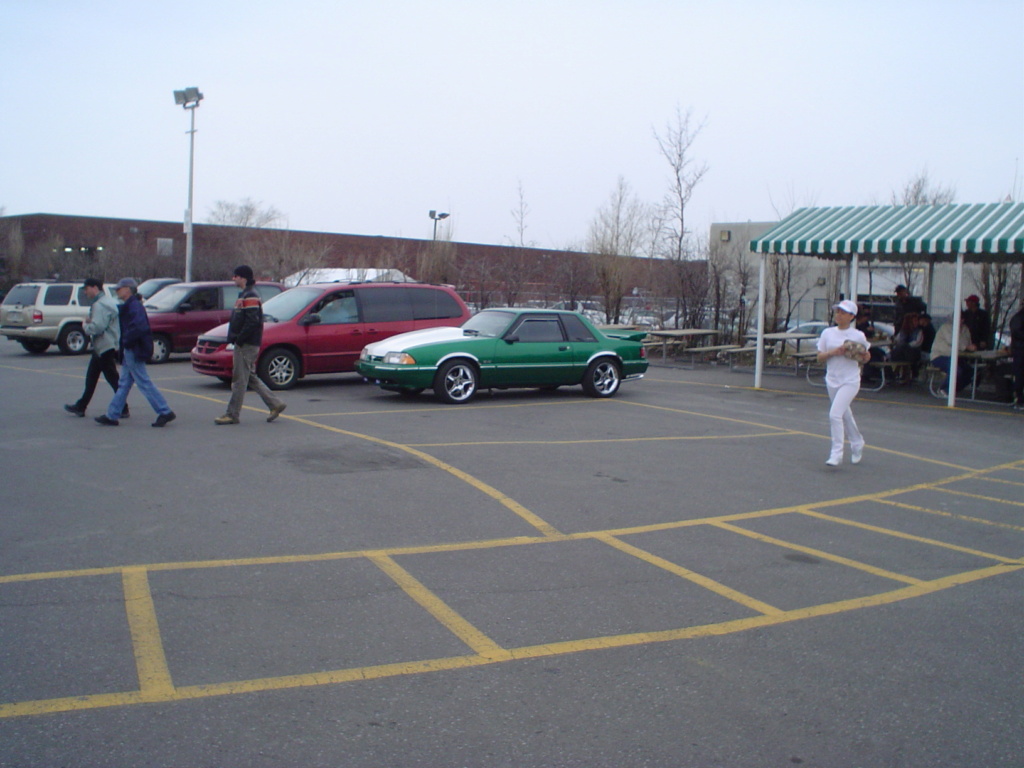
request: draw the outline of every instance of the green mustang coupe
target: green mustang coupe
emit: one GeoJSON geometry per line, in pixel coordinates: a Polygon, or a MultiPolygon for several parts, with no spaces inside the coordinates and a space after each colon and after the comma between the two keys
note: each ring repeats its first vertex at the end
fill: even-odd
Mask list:
{"type": "Polygon", "coordinates": [[[641,341],[645,331],[601,332],[577,312],[513,308],[483,310],[457,328],[442,327],[404,333],[364,347],[356,371],[387,390],[413,395],[432,388],[437,399],[446,403],[467,403],[479,389],[546,388],[579,384],[592,397],[613,397],[623,380],[641,378],[649,366],[641,341]]]}

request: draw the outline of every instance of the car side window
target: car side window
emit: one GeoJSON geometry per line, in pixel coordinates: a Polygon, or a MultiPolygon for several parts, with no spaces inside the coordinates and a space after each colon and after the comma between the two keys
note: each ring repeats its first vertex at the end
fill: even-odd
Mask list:
{"type": "Polygon", "coordinates": [[[358,309],[354,293],[349,291],[339,294],[333,294],[324,300],[317,312],[321,320],[321,324],[344,324],[358,322],[358,309]]]}
{"type": "Polygon", "coordinates": [[[192,307],[192,311],[203,311],[219,309],[218,295],[218,291],[216,287],[207,287],[205,288],[198,288],[192,292],[186,300],[192,307]]]}
{"type": "Polygon", "coordinates": [[[414,320],[422,320],[456,318],[462,316],[462,310],[458,303],[448,292],[435,288],[418,287],[406,289],[411,300],[414,320]]]}
{"type": "Polygon", "coordinates": [[[264,302],[282,292],[277,285],[256,285],[255,288],[261,299],[264,302]]]}
{"type": "Polygon", "coordinates": [[[585,342],[595,342],[596,338],[577,316],[573,315],[563,315],[562,321],[570,341],[585,342]]]}
{"type": "Polygon", "coordinates": [[[407,288],[377,287],[368,287],[358,291],[358,297],[362,310],[362,315],[364,323],[383,322],[409,321],[413,319],[412,305],[409,299],[409,292],[407,288]]]}
{"type": "Polygon", "coordinates": [[[44,298],[43,304],[49,306],[64,306],[69,304],[72,294],[73,286],[67,285],[52,285],[47,288],[44,298]]]}
{"type": "Polygon", "coordinates": [[[521,342],[560,342],[565,340],[558,320],[554,317],[546,318],[526,318],[514,332],[521,342]]]}

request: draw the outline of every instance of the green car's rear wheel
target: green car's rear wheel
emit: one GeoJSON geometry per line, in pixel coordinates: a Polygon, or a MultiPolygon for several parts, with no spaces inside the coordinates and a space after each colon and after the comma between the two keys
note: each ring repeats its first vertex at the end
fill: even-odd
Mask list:
{"type": "Polygon", "coordinates": [[[587,394],[593,397],[605,398],[613,396],[618,390],[621,382],[621,373],[617,362],[609,358],[602,358],[591,363],[586,372],[581,385],[587,394]]]}

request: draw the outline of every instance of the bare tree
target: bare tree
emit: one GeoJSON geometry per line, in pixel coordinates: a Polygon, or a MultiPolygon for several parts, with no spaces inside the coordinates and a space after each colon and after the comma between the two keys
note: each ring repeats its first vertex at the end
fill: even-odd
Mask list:
{"type": "Polygon", "coordinates": [[[272,206],[264,206],[262,202],[255,201],[250,198],[245,198],[236,204],[226,201],[216,201],[207,218],[207,223],[228,226],[233,226],[249,228],[267,228],[285,226],[286,218],[284,214],[272,206]]]}
{"type": "Polygon", "coordinates": [[[620,177],[607,203],[598,210],[590,226],[587,241],[587,250],[593,254],[594,272],[602,299],[607,323],[617,323],[621,321],[624,298],[628,290],[628,261],[621,256],[635,256],[642,241],[643,227],[647,212],[645,207],[633,193],[624,178],[620,177]]]}
{"type": "Polygon", "coordinates": [[[666,255],[674,260],[683,260],[687,254],[687,238],[690,233],[686,226],[686,210],[696,187],[708,171],[708,164],[696,162],[691,154],[691,148],[705,126],[706,121],[696,124],[692,124],[692,110],[683,111],[677,106],[674,121],[667,124],[664,135],[653,132],[660,153],[670,168],[669,187],[661,204],[662,232],[667,244],[666,255]]]}
{"type": "Polygon", "coordinates": [[[514,238],[509,238],[509,247],[505,248],[499,256],[495,265],[495,276],[499,281],[503,300],[506,306],[515,306],[532,278],[534,263],[527,250],[535,244],[526,240],[527,218],[529,207],[526,202],[522,182],[518,186],[518,198],[517,207],[512,210],[511,214],[515,223],[516,233],[514,238]]]}
{"type": "MultiPolygon", "coordinates": [[[[909,179],[900,192],[893,191],[891,198],[892,206],[943,205],[955,202],[956,194],[955,187],[940,187],[933,184],[930,179],[927,170],[924,169],[909,179]]],[[[902,275],[902,281],[908,288],[911,294],[915,294],[917,278],[920,273],[919,265],[910,260],[898,260],[902,275]]]]}

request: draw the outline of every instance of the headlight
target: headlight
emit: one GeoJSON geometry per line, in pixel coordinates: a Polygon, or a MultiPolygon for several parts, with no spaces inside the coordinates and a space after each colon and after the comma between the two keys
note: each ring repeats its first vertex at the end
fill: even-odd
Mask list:
{"type": "Polygon", "coordinates": [[[232,343],[230,343],[225,345],[224,349],[227,351],[231,351],[233,352],[236,346],[232,343]]]}
{"type": "Polygon", "coordinates": [[[383,363],[389,365],[415,365],[416,361],[412,356],[405,352],[387,352],[383,359],[383,363]]]}

